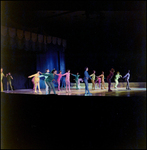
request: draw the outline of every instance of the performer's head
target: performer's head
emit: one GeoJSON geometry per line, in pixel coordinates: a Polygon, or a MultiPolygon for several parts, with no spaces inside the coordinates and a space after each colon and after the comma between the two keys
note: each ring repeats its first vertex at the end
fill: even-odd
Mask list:
{"type": "Polygon", "coordinates": [[[3,68],[1,68],[1,72],[3,72],[3,68]]]}
{"type": "Polygon", "coordinates": [[[118,71],[117,74],[120,74],[118,71]]]}
{"type": "Polygon", "coordinates": [[[88,71],[88,67],[85,67],[85,70],[88,71]]]}
{"type": "Polygon", "coordinates": [[[130,70],[128,70],[128,73],[130,73],[130,70]]]}
{"type": "Polygon", "coordinates": [[[93,73],[96,73],[95,69],[94,71],[93,69],[93,73]]]}
{"type": "Polygon", "coordinates": [[[115,73],[114,72],[116,71],[112,68],[111,67],[111,72],[115,73]]]}
{"type": "Polygon", "coordinates": [[[53,69],[55,70],[52,70],[52,72],[54,75],[57,74],[57,70],[53,69]]]}
{"type": "Polygon", "coordinates": [[[77,76],[79,74],[77,71],[77,76]]]}
{"type": "Polygon", "coordinates": [[[37,70],[37,74],[41,73],[39,72],[41,71],[37,70]]]}
{"type": "Polygon", "coordinates": [[[49,72],[49,69],[46,69],[45,73],[46,71],[46,73],[49,72]]]}
{"type": "Polygon", "coordinates": [[[67,71],[68,72],[70,72],[69,68],[67,71]]]}
{"type": "Polygon", "coordinates": [[[10,71],[8,74],[9,75],[11,75],[10,71]]]}
{"type": "Polygon", "coordinates": [[[104,74],[104,71],[102,71],[102,74],[104,74]]]}
{"type": "Polygon", "coordinates": [[[62,72],[60,69],[59,73],[61,74],[62,72]]]}

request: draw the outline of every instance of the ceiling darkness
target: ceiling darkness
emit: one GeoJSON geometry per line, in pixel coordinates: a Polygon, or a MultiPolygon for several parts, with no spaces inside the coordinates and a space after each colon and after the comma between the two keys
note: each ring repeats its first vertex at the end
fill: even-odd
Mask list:
{"type": "Polygon", "coordinates": [[[118,2],[106,1],[93,1],[89,2],[79,1],[71,2],[73,1],[2,1],[2,8],[1,12],[2,20],[2,25],[6,25],[10,27],[13,27],[38,33],[42,34],[58,36],[63,36],[67,37],[67,34],[72,31],[79,30],[83,28],[93,29],[100,25],[104,24],[108,20],[115,20],[122,21],[126,21],[126,19],[130,20],[144,19],[145,13],[145,1],[122,1],[118,2]]]}

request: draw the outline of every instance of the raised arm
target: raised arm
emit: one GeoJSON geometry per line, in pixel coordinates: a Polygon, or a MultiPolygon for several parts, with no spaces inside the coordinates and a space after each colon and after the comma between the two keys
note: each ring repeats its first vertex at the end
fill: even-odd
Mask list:
{"type": "Polygon", "coordinates": [[[64,76],[68,73],[64,73],[66,74],[62,74],[62,76],[64,76]]]}
{"type": "Polygon", "coordinates": [[[50,74],[42,73],[42,75],[46,76],[50,76],[50,74]]]}
{"type": "Polygon", "coordinates": [[[31,78],[35,76],[37,74],[33,74],[33,75],[28,76],[28,78],[31,78]]]}

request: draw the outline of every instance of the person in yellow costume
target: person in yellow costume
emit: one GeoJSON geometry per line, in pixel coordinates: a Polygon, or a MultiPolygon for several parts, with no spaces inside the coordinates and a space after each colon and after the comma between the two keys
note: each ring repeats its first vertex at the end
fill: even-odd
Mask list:
{"type": "Polygon", "coordinates": [[[96,71],[94,70],[93,69],[93,74],[92,74],[89,76],[93,78],[91,80],[92,82],[92,90],[95,90],[95,75],[96,71]]]}
{"type": "Polygon", "coordinates": [[[27,77],[30,78],[34,77],[35,89],[35,91],[33,92],[37,93],[37,87],[38,85],[39,93],[42,93],[40,89],[40,81],[39,83],[40,79],[39,76],[40,76],[39,72],[40,74],[40,71],[37,71],[37,73],[29,76],[27,77]]]}
{"type": "Polygon", "coordinates": [[[3,81],[3,77],[5,77],[5,76],[3,72],[3,68],[1,68],[1,92],[3,92],[3,84],[2,79],[3,81]]]}

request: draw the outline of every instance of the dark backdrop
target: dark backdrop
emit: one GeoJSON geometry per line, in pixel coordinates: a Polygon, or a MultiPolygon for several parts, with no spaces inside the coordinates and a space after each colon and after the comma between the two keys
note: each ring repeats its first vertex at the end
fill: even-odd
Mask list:
{"type": "Polygon", "coordinates": [[[66,58],[66,67],[71,69],[71,72],[80,72],[82,77],[85,66],[89,66],[89,73],[91,74],[93,70],[96,70],[96,74],[99,75],[103,71],[105,72],[105,76],[109,75],[109,70],[113,67],[116,72],[119,71],[124,76],[127,72],[129,68],[131,72],[130,82],[142,82],[146,81],[145,75],[146,73],[146,67],[145,63],[146,57],[146,51],[145,24],[144,19],[142,19],[143,14],[138,12],[140,19],[131,18],[127,18],[123,21],[119,20],[110,20],[99,22],[96,27],[93,28],[93,25],[91,24],[71,30],[71,33],[67,41],[66,58]]]}

